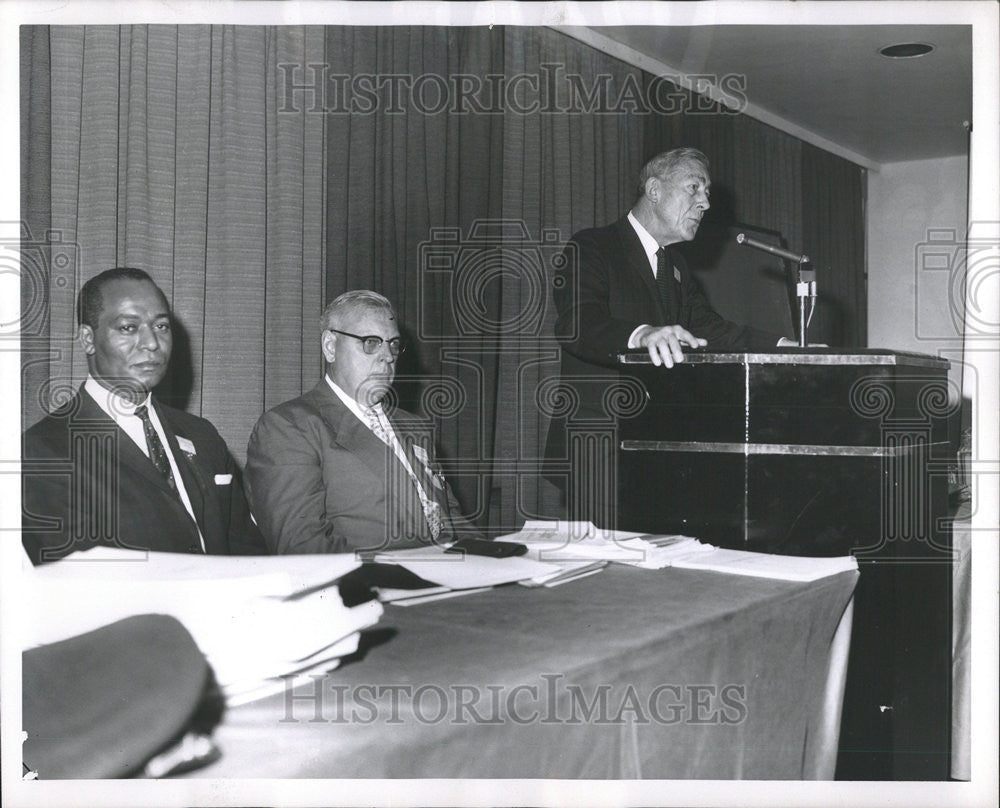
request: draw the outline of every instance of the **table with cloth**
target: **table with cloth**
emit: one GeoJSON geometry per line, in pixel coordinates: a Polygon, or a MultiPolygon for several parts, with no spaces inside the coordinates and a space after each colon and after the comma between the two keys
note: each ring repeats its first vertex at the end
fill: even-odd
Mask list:
{"type": "Polygon", "coordinates": [[[404,608],[390,606],[357,659],[292,690],[228,710],[215,736],[222,750],[221,760],[189,776],[208,778],[344,778],[833,779],[856,572],[849,571],[806,583],[680,569],[646,570],[613,565],[597,575],[550,589],[511,585],[458,598],[404,608]]]}

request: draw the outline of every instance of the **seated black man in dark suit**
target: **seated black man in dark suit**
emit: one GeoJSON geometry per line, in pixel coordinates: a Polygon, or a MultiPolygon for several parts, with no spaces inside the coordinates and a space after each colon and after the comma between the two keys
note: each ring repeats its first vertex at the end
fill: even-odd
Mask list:
{"type": "Polygon", "coordinates": [[[171,311],[163,293],[144,270],[115,267],[85,282],[79,296],[79,337],[88,360],[88,378],[68,403],[24,432],[22,460],[22,543],[35,564],[98,545],[164,551],[218,554],[266,554],[260,533],[253,523],[234,462],[223,439],[209,421],[162,404],[150,393],[167,372],[172,346],[171,311]]]}

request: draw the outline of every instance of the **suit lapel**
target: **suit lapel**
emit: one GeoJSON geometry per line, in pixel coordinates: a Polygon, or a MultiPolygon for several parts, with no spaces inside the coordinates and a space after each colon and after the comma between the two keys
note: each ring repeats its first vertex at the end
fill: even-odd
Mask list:
{"type": "MultiPolygon", "coordinates": [[[[412,479],[391,447],[385,444],[346,407],[325,381],[321,381],[314,390],[314,401],[321,415],[328,425],[337,444],[362,462],[381,483],[388,497],[390,493],[390,476],[399,495],[394,504],[393,512],[397,513],[403,526],[426,528],[426,519],[412,479]]],[[[392,417],[390,421],[416,475],[420,473],[407,446],[408,441],[405,428],[397,427],[399,421],[392,417]]]]}
{"type": "MultiPolygon", "coordinates": [[[[191,517],[176,492],[171,489],[168,482],[147,456],[124,431],[110,418],[81,386],[79,393],[80,405],[74,419],[77,423],[90,422],[114,429],[117,436],[117,458],[122,477],[120,484],[127,485],[125,477],[129,474],[137,475],[142,478],[143,482],[157,488],[176,511],[179,517],[191,523],[191,517]]],[[[156,409],[172,447],[176,463],[181,466],[180,453],[164,418],[161,407],[156,409]]],[[[191,488],[184,477],[185,487],[190,493],[191,488]]]]}
{"type": "Polygon", "coordinates": [[[313,391],[315,403],[322,417],[330,429],[336,443],[361,461],[379,481],[385,485],[387,453],[392,456],[392,460],[398,464],[394,452],[377,437],[343,403],[329,387],[324,379],[313,391]]]}
{"type": "MultiPolygon", "coordinates": [[[[183,483],[197,523],[202,533],[208,552],[225,552],[225,544],[219,525],[215,524],[216,519],[210,519],[207,510],[209,505],[214,505],[214,501],[207,497],[208,492],[212,490],[209,486],[214,484],[214,480],[209,483],[204,472],[197,462],[180,447],[175,428],[164,408],[153,401],[183,483]],[[219,548],[220,540],[224,546],[219,548]]],[[[216,508],[211,508],[213,516],[221,516],[216,508]]]]}
{"type": "Polygon", "coordinates": [[[443,485],[431,465],[431,459],[434,455],[432,437],[424,427],[409,419],[402,419],[395,415],[390,419],[406,455],[428,498],[437,502],[443,509],[448,505],[443,497],[443,485]],[[419,456],[417,446],[421,454],[419,456]]]}
{"type": "Polygon", "coordinates": [[[683,306],[682,284],[679,279],[679,272],[680,260],[677,253],[673,247],[668,247],[667,252],[669,277],[669,281],[672,292],[673,310],[670,314],[670,323],[681,323],[680,311],[683,306]]]}
{"type": "Polygon", "coordinates": [[[130,472],[143,477],[145,481],[160,489],[166,494],[176,499],[176,496],[165,479],[156,468],[147,456],[124,431],[119,427],[81,387],[80,395],[81,405],[75,417],[77,421],[92,421],[115,428],[117,436],[119,464],[130,472]]]}
{"type": "Polygon", "coordinates": [[[635,230],[626,217],[618,222],[618,234],[623,246],[623,251],[627,259],[628,269],[639,281],[645,288],[649,298],[653,300],[662,320],[659,324],[666,324],[670,322],[669,313],[664,308],[656,282],[652,272],[648,257],[635,230]]]}
{"type": "MultiPolygon", "coordinates": [[[[387,416],[409,462],[414,474],[419,481],[424,493],[430,501],[437,502],[442,509],[442,515],[447,513],[447,508],[438,496],[430,476],[428,466],[417,456],[414,446],[421,445],[423,452],[428,452],[427,445],[428,441],[423,439],[425,431],[415,419],[386,411],[387,416]]],[[[421,532],[429,536],[430,532],[415,482],[400,462],[396,460],[401,472],[409,482],[413,495],[405,497],[409,524],[419,525],[421,532]]],[[[429,461],[430,455],[425,455],[429,461]]]]}

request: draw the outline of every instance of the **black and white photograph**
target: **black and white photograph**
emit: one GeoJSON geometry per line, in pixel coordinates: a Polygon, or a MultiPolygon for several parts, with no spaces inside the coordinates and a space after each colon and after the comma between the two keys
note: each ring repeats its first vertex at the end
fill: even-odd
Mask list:
{"type": "Polygon", "coordinates": [[[1000,11],[994,2],[340,2],[44,2],[0,2],[3,190],[0,199],[0,403],[2,804],[13,806],[606,806],[995,805],[998,799],[998,602],[1000,444],[1000,11]]]}

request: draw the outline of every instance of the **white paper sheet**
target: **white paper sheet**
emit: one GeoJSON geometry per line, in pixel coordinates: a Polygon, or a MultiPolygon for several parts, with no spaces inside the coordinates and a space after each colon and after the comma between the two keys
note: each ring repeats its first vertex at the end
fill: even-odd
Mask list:
{"type": "Polygon", "coordinates": [[[697,569],[757,577],[806,582],[813,581],[846,571],[858,569],[857,560],[851,556],[824,558],[803,557],[760,553],[727,549],[715,549],[708,553],[699,553],[675,560],[671,565],[677,568],[697,569]]]}
{"type": "Polygon", "coordinates": [[[377,554],[375,562],[399,564],[425,580],[453,589],[468,589],[494,586],[518,581],[558,571],[558,567],[524,557],[493,558],[468,554],[447,553],[437,548],[417,548],[416,551],[406,550],[377,554]]]}

